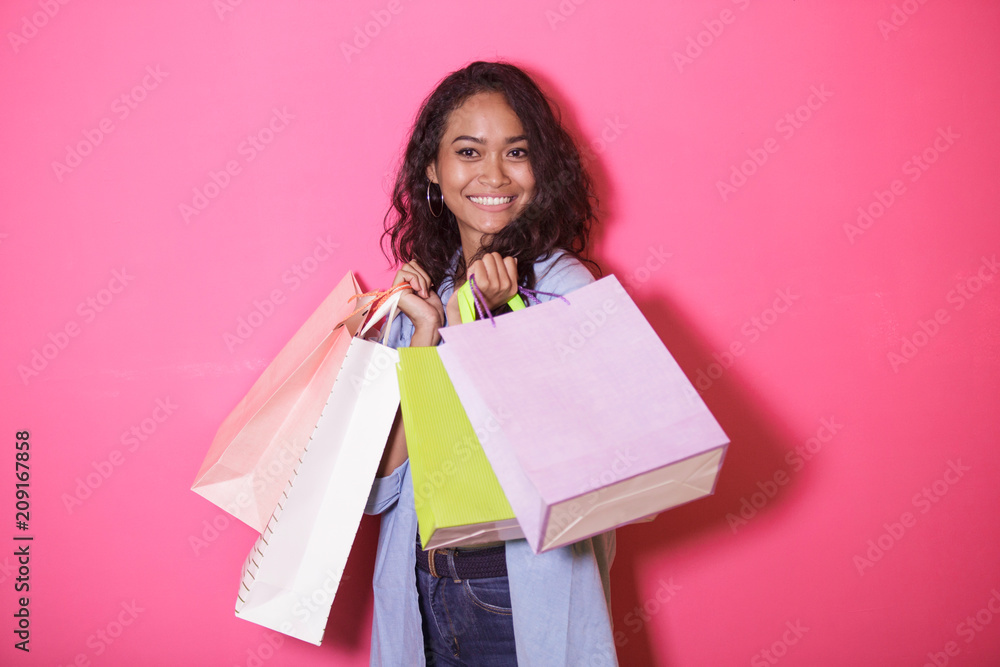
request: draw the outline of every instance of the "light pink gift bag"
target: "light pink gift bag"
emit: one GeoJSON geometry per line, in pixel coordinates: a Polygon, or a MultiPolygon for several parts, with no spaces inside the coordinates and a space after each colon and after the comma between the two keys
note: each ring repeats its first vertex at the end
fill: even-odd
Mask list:
{"type": "Polygon", "coordinates": [[[222,423],[196,476],[192,489],[259,532],[263,532],[313,432],[355,333],[362,322],[365,313],[351,314],[360,304],[351,298],[361,291],[353,273],[348,273],[267,367],[245,396],[222,423]],[[342,321],[346,326],[337,328],[342,321]]]}
{"type": "Polygon", "coordinates": [[[474,427],[499,423],[498,432],[482,446],[535,553],[568,544],[713,493],[729,440],[672,356],[615,277],[609,276],[566,295],[566,301],[555,300],[495,318],[441,329],[445,344],[439,347],[440,357],[474,427]]]}

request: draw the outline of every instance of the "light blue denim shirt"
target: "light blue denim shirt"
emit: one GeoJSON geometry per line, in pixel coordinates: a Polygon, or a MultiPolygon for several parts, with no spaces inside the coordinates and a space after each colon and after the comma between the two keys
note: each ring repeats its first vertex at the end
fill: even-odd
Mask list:
{"type": "MultiPolygon", "coordinates": [[[[516,646],[519,667],[602,667],[618,665],[611,626],[609,570],[615,551],[615,532],[611,531],[574,544],[535,555],[524,539],[506,541],[506,554],[516,646]]],[[[415,548],[417,521],[408,460],[387,477],[375,479],[365,512],[383,515],[373,578],[374,610],[370,664],[374,667],[425,667],[425,660],[415,575],[415,548]]],[[[535,265],[536,290],[564,295],[595,280],[578,260],[560,252],[535,265]]],[[[387,342],[392,347],[408,347],[415,327],[403,314],[392,323],[387,342]]],[[[454,289],[450,278],[437,289],[442,302],[446,304],[454,289]]],[[[553,298],[539,294],[539,301],[553,298]]]]}

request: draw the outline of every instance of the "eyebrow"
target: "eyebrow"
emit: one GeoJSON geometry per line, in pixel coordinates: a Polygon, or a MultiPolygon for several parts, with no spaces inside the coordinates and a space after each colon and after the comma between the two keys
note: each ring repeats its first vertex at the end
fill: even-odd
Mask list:
{"type": "MultiPolygon", "coordinates": [[[[464,140],[485,146],[486,142],[483,138],[474,137],[467,135],[462,135],[455,138],[452,143],[464,140]]],[[[527,140],[527,135],[517,135],[519,136],[509,137],[505,139],[506,144],[510,144],[527,140]]]]}

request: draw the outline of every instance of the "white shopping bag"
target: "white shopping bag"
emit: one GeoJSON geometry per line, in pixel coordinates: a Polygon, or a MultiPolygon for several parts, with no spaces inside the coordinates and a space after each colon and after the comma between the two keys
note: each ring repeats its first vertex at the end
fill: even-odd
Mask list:
{"type": "MultiPolygon", "coordinates": [[[[399,403],[399,389],[396,375],[397,351],[380,343],[357,337],[353,338],[334,386],[296,473],[285,490],[272,517],[246,559],[236,606],[236,616],[299,639],[319,645],[399,403]]],[[[389,322],[396,311],[392,307],[389,322]]]]}

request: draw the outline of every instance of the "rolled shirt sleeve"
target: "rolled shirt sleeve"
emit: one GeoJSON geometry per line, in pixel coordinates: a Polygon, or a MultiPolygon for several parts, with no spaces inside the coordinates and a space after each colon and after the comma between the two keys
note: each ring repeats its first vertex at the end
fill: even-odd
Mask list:
{"type": "Polygon", "coordinates": [[[370,493],[364,512],[370,515],[380,514],[397,502],[408,464],[407,460],[386,477],[375,478],[370,493]]]}

